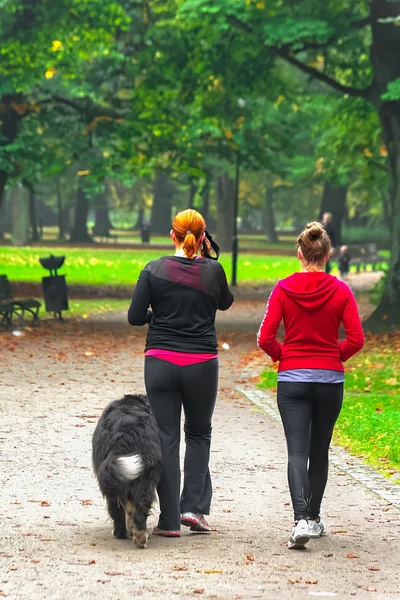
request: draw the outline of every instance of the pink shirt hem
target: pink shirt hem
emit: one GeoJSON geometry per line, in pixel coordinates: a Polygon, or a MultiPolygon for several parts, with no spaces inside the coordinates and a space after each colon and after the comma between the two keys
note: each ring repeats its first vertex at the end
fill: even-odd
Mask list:
{"type": "Polygon", "coordinates": [[[145,357],[152,356],[165,361],[170,362],[178,366],[187,366],[204,362],[211,360],[216,359],[218,355],[216,354],[201,354],[185,353],[170,351],[159,349],[152,349],[145,352],[145,357]]]}

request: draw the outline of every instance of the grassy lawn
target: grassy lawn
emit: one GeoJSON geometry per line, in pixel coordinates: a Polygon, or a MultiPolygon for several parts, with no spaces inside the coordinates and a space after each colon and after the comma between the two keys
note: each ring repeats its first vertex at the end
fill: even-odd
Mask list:
{"type": "MultiPolygon", "coordinates": [[[[356,455],[361,457],[387,475],[400,471],[400,334],[390,336],[372,336],[367,339],[365,350],[357,356],[350,360],[346,367],[345,400],[334,434],[334,441],[356,455]]],[[[272,367],[267,367],[261,376],[260,387],[276,389],[276,370],[272,367]]]]}
{"type": "MultiPolygon", "coordinates": [[[[69,300],[69,309],[71,310],[64,312],[67,319],[69,315],[78,318],[82,318],[86,319],[88,316],[103,314],[112,311],[127,311],[130,303],[130,299],[119,299],[107,298],[109,299],[69,300]]],[[[52,319],[52,315],[48,315],[44,313],[52,319]]]]}
{"type": "MultiPolygon", "coordinates": [[[[68,284],[107,285],[133,285],[137,279],[140,272],[147,262],[163,255],[163,251],[155,250],[118,250],[118,248],[102,249],[72,248],[24,248],[0,247],[0,274],[6,274],[11,281],[40,281],[48,272],[39,264],[39,257],[45,257],[52,253],[56,255],[65,254],[67,259],[58,274],[66,274],[68,284]]],[[[238,280],[243,283],[271,284],[299,269],[299,264],[296,258],[273,256],[272,257],[248,254],[239,256],[238,271],[238,280]]],[[[231,257],[225,254],[221,258],[221,262],[225,269],[229,280],[231,271],[231,257]]]]}

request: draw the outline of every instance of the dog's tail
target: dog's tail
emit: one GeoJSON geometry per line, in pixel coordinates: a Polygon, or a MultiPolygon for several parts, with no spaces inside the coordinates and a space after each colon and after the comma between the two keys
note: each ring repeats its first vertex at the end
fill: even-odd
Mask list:
{"type": "Polygon", "coordinates": [[[138,454],[126,456],[117,457],[110,455],[102,462],[97,472],[98,481],[101,489],[105,492],[108,490],[114,490],[119,487],[126,485],[127,481],[132,481],[138,478],[144,470],[145,466],[142,457],[138,454]]]}

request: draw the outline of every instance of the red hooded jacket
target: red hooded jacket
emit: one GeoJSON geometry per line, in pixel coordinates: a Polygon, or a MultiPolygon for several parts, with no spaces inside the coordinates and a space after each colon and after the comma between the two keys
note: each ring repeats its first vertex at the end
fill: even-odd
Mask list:
{"type": "Polygon", "coordinates": [[[364,337],[357,306],[354,296],[348,285],[335,277],[323,272],[305,272],[295,274],[279,282],[273,290],[267,303],[266,312],[258,333],[258,345],[275,361],[280,361],[279,371],[297,369],[322,369],[344,371],[343,363],[360,350],[364,344],[364,337]],[[275,340],[281,320],[283,320],[285,332],[283,344],[275,340]],[[344,325],[346,340],[338,343],[340,323],[344,325]]]}

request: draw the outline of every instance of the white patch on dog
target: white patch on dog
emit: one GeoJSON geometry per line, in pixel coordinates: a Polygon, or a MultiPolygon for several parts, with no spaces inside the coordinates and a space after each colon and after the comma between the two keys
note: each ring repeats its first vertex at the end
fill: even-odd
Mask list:
{"type": "Polygon", "coordinates": [[[140,476],[144,469],[144,464],[141,456],[137,454],[137,455],[119,457],[117,460],[118,465],[118,469],[121,475],[128,480],[132,481],[140,476]]]}

